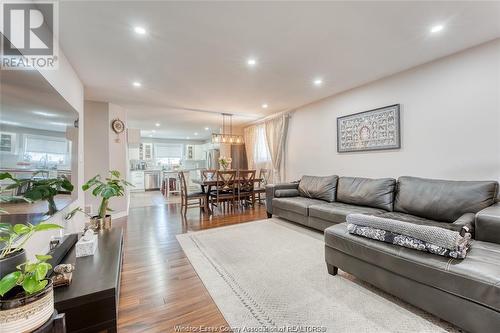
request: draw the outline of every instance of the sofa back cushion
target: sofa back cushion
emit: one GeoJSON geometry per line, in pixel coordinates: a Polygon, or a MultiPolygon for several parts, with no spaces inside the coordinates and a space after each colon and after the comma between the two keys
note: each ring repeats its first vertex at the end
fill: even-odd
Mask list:
{"type": "Polygon", "coordinates": [[[395,211],[401,212],[418,216],[437,221],[448,222],[453,222],[466,213],[475,213],[493,204],[498,193],[498,182],[494,181],[456,181],[429,179],[405,176],[398,179],[394,208],[395,211]]]}
{"type": "Polygon", "coordinates": [[[300,196],[317,199],[324,200],[330,202],[334,202],[336,198],[336,191],[338,176],[335,175],[322,177],[316,176],[310,176],[304,175],[301,179],[299,183],[298,189],[300,196]]]}
{"type": "Polygon", "coordinates": [[[337,201],[349,204],[383,209],[389,211],[393,211],[394,193],[396,180],[392,178],[371,179],[367,178],[351,177],[340,177],[338,182],[337,201]]]}

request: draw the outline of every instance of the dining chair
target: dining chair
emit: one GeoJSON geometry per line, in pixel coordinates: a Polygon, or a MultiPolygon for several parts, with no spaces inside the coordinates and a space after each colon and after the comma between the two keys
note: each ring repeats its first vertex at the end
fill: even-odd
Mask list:
{"type": "Polygon", "coordinates": [[[255,176],[256,170],[239,170],[238,175],[238,201],[240,204],[243,199],[245,206],[249,201],[253,207],[255,200],[255,176]]]}
{"type": "Polygon", "coordinates": [[[216,178],[217,170],[213,169],[203,169],[205,170],[201,170],[201,177],[202,181],[205,181],[216,180],[216,178]]]}
{"type": "Polygon", "coordinates": [[[178,177],[180,182],[181,204],[181,212],[184,216],[187,212],[187,208],[194,208],[198,207],[201,208],[205,208],[205,212],[207,210],[208,206],[205,193],[201,192],[189,192],[184,172],[179,172],[178,177]]]}
{"type": "Polygon", "coordinates": [[[264,194],[265,196],[265,188],[266,186],[269,182],[270,174],[270,170],[268,169],[262,168],[264,169],[260,169],[258,178],[260,179],[258,186],[255,190],[255,192],[257,195],[257,199],[260,205],[261,203],[262,205],[262,200],[261,195],[264,194]]]}
{"type": "Polygon", "coordinates": [[[236,179],[237,171],[235,170],[229,170],[227,171],[216,171],[216,181],[215,190],[212,190],[209,195],[211,199],[212,211],[215,205],[220,208],[222,203],[225,211],[225,206],[230,203],[234,210],[234,205],[237,194],[237,183],[236,179]]]}

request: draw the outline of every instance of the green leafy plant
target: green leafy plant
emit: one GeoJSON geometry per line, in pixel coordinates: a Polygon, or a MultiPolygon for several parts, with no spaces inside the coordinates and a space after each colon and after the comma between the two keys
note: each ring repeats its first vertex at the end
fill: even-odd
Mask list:
{"type": "Polygon", "coordinates": [[[113,170],[109,172],[109,177],[105,178],[103,182],[101,175],[97,175],[92,178],[85,183],[82,187],[83,191],[92,190],[92,194],[96,197],[101,197],[101,202],[99,207],[98,216],[100,218],[106,218],[107,212],[112,211],[109,207],[109,200],[113,197],[119,197],[125,195],[125,188],[128,186],[133,186],[132,184],[121,178],[120,171],[113,170]]]}
{"type": "Polygon", "coordinates": [[[9,255],[17,251],[21,250],[28,240],[32,237],[34,233],[41,231],[51,230],[58,229],[62,229],[61,225],[45,223],[41,223],[37,225],[27,224],[17,224],[13,225],[6,223],[0,223],[0,259],[4,258],[9,255]]]}
{"type": "Polygon", "coordinates": [[[32,263],[28,261],[16,267],[18,270],[5,275],[0,281],[0,296],[2,297],[15,287],[17,286],[21,286],[26,294],[29,295],[34,294],[44,289],[48,283],[46,276],[48,272],[52,267],[47,261],[52,258],[50,255],[36,255],[37,262],[32,263]]]}
{"type": "Polygon", "coordinates": [[[54,198],[57,194],[63,190],[70,192],[72,192],[74,187],[68,179],[64,176],[46,179],[36,179],[35,177],[40,172],[35,172],[31,178],[27,179],[16,179],[9,173],[0,173],[0,180],[9,179],[13,181],[14,183],[7,186],[6,189],[27,188],[23,196],[32,201],[46,200],[48,204],[48,215],[54,215],[57,211],[57,207],[54,198]]]}

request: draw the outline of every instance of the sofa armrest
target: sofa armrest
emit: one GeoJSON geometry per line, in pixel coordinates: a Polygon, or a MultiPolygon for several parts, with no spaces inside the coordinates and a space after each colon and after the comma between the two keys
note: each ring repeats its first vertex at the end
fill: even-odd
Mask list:
{"type": "Polygon", "coordinates": [[[475,229],[475,214],[473,213],[465,213],[452,224],[463,227],[460,231],[460,235],[464,236],[465,232],[467,232],[471,234],[472,238],[474,238],[475,234],[474,235],[475,229]]]}
{"type": "Polygon", "coordinates": [[[476,214],[475,223],[475,239],[477,240],[496,243],[500,244],[500,204],[498,202],[480,211],[476,214]]]}
{"type": "Polygon", "coordinates": [[[270,184],[266,185],[266,208],[268,215],[272,214],[272,201],[275,196],[275,192],[278,190],[284,190],[293,189],[297,190],[298,188],[299,183],[297,182],[292,182],[292,183],[270,184]]]}

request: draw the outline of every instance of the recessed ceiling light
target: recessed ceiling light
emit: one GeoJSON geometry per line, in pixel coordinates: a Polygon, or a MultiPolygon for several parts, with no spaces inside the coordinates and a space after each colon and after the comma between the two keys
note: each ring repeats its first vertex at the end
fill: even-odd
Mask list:
{"type": "Polygon", "coordinates": [[[444,27],[443,25],[436,25],[432,27],[430,31],[432,32],[430,33],[436,33],[441,31],[445,28],[444,27]]]}
{"type": "Polygon", "coordinates": [[[135,26],[137,27],[134,27],[135,34],[136,33],[140,35],[145,35],[147,31],[146,30],[145,28],[140,26],[135,26]]]}
{"type": "Polygon", "coordinates": [[[254,58],[251,58],[247,59],[247,64],[248,66],[252,66],[252,67],[256,65],[257,65],[257,60],[254,58]]]}
{"type": "Polygon", "coordinates": [[[189,140],[191,138],[189,136],[185,138],[189,140]]]}
{"type": "Polygon", "coordinates": [[[56,117],[57,115],[52,113],[41,111],[33,111],[33,113],[41,116],[48,117],[56,117]]]}
{"type": "Polygon", "coordinates": [[[135,81],[132,83],[134,87],[140,87],[143,85],[140,83],[141,82],[135,81]]]}
{"type": "Polygon", "coordinates": [[[153,137],[152,133],[151,135],[150,133],[149,137],[153,137]]]}
{"type": "Polygon", "coordinates": [[[156,123],[155,125],[156,127],[160,127],[160,123],[156,123]]]}
{"type": "Polygon", "coordinates": [[[204,131],[207,131],[211,128],[208,127],[203,128],[206,130],[204,131]]]}
{"type": "Polygon", "coordinates": [[[194,135],[197,136],[198,134],[198,132],[195,132],[194,135]]]}
{"type": "Polygon", "coordinates": [[[263,109],[264,107],[264,109],[268,108],[268,104],[265,103],[261,105],[263,109]]]}
{"type": "Polygon", "coordinates": [[[315,86],[321,86],[323,84],[323,80],[319,78],[318,78],[314,80],[313,83],[315,86]]]}

